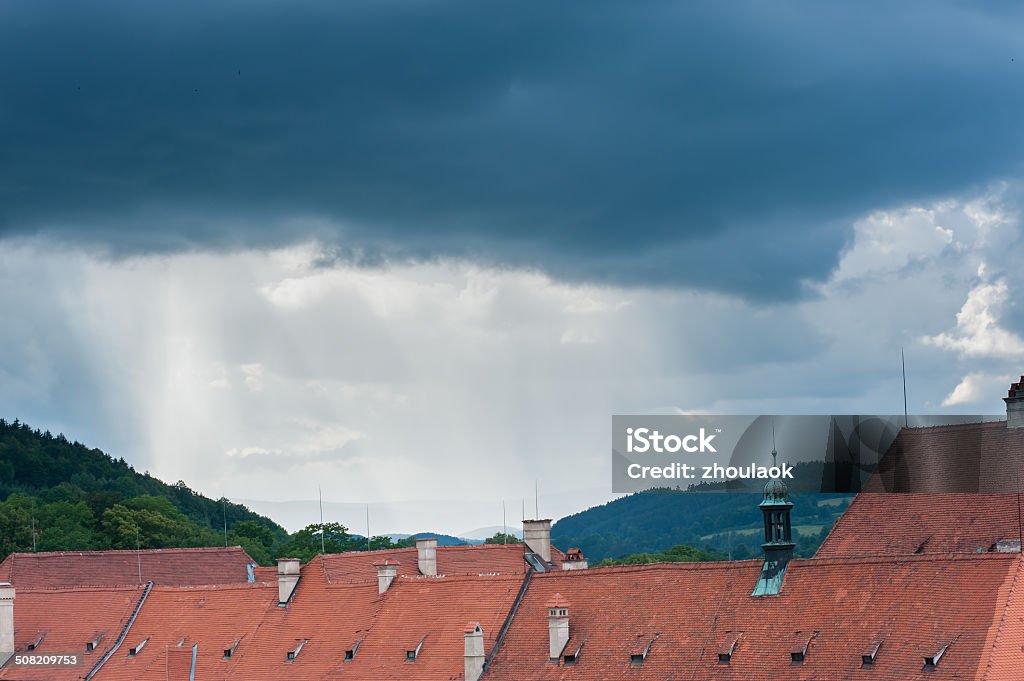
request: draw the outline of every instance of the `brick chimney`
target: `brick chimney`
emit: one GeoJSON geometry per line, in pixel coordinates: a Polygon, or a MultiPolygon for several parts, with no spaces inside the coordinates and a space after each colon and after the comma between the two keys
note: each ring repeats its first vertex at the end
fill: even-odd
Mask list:
{"type": "Polygon", "coordinates": [[[580,548],[570,548],[566,553],[562,565],[562,570],[576,570],[587,569],[589,564],[587,559],[580,548]]]}
{"type": "Polygon", "coordinates": [[[380,594],[385,593],[389,588],[391,584],[397,576],[398,570],[400,563],[396,562],[391,562],[387,559],[382,563],[373,565],[377,569],[378,579],[378,589],[380,594]]]}
{"type": "Polygon", "coordinates": [[[479,622],[470,622],[465,631],[464,676],[465,681],[478,681],[483,673],[485,660],[483,631],[479,622]]]}
{"type": "Polygon", "coordinates": [[[418,560],[418,567],[420,574],[427,576],[437,576],[437,563],[436,556],[438,543],[437,538],[427,537],[416,539],[416,545],[418,560]]]}
{"type": "Polygon", "coordinates": [[[1009,389],[1007,398],[1003,398],[1006,404],[1007,422],[1007,428],[1020,428],[1024,427],[1024,375],[1022,375],[1019,382],[1012,383],[1009,389]]]}
{"type": "Polygon", "coordinates": [[[542,519],[540,520],[523,520],[523,535],[524,541],[530,551],[537,554],[546,562],[551,562],[551,519],[542,519]]]}
{"type": "Polygon", "coordinates": [[[300,559],[296,558],[280,558],[277,560],[278,568],[279,606],[285,606],[289,601],[296,587],[300,574],[300,559]]]}
{"type": "Polygon", "coordinates": [[[4,664],[15,653],[14,636],[14,610],[15,588],[9,583],[3,581],[0,585],[0,665],[4,664]]]}
{"type": "Polygon", "coordinates": [[[570,637],[569,624],[569,603],[560,593],[556,593],[548,605],[549,635],[549,658],[555,660],[559,659],[570,637]]]}

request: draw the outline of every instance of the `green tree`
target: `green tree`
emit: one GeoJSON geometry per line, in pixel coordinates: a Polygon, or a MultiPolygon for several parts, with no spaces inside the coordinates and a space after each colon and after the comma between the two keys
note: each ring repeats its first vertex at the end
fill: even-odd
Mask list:
{"type": "Polygon", "coordinates": [[[67,501],[59,501],[42,506],[39,511],[37,520],[38,534],[38,551],[87,550],[94,548],[94,534],[95,518],[89,506],[83,502],[72,503],[67,501]]]}
{"type": "Polygon", "coordinates": [[[518,544],[522,543],[519,538],[512,534],[502,532],[498,532],[492,536],[485,539],[484,544],[518,544]]]}

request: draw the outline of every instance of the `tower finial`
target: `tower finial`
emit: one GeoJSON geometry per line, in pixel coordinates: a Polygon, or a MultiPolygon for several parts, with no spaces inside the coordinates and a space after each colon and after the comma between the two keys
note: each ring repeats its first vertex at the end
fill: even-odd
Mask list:
{"type": "Polygon", "coordinates": [[[771,420],[772,438],[772,442],[773,446],[771,454],[773,459],[773,467],[776,467],[777,463],[777,456],[778,454],[776,449],[775,434],[774,419],[774,415],[771,420]]]}

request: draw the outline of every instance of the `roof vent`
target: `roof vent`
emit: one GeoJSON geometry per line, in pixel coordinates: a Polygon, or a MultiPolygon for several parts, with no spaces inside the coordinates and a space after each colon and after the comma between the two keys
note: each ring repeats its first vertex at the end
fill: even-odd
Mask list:
{"type": "Polygon", "coordinates": [[[94,638],[86,643],[86,652],[90,652],[94,651],[102,640],[104,636],[101,632],[94,638]]]}
{"type": "Polygon", "coordinates": [[[582,649],[586,642],[585,638],[575,650],[564,655],[562,660],[564,665],[576,665],[581,653],[582,649]]]}
{"type": "Polygon", "coordinates": [[[643,664],[654,642],[660,634],[656,634],[654,638],[650,639],[645,646],[635,648],[630,655],[630,666],[639,666],[643,664]]]}
{"type": "Polygon", "coordinates": [[[924,665],[922,671],[934,671],[945,654],[951,644],[945,644],[937,652],[929,656],[924,656],[924,665]]]}
{"type": "Polygon", "coordinates": [[[242,638],[238,638],[229,648],[224,649],[224,656],[223,654],[224,659],[230,659],[240,643],[241,639],[242,638]]]}
{"type": "Polygon", "coordinates": [[[39,647],[39,646],[43,641],[47,633],[43,632],[38,634],[36,638],[30,642],[26,646],[28,651],[32,651],[39,647]]]}
{"type": "Polygon", "coordinates": [[[352,648],[346,650],[344,656],[344,662],[349,662],[353,661],[356,654],[361,643],[361,639],[354,644],[352,648]]]}
{"type": "Polygon", "coordinates": [[[128,652],[129,656],[135,656],[143,650],[149,639],[149,637],[144,639],[134,647],[130,648],[128,652]]]}
{"type": "Polygon", "coordinates": [[[304,646],[308,641],[308,639],[301,639],[303,640],[295,639],[300,641],[296,647],[292,650],[288,651],[286,655],[286,661],[289,662],[293,661],[297,658],[304,646]]]}
{"type": "Polygon", "coordinates": [[[880,639],[872,644],[866,652],[862,654],[862,666],[867,667],[874,665],[879,651],[884,640],[880,639]]]}
{"type": "Polygon", "coordinates": [[[422,648],[426,638],[425,635],[413,649],[407,649],[405,661],[408,662],[415,662],[422,648]]]}
{"type": "Polygon", "coordinates": [[[741,637],[741,633],[737,633],[729,632],[729,634],[718,650],[718,662],[721,664],[729,664],[736,648],[741,637]]]}
{"type": "Polygon", "coordinates": [[[791,664],[796,665],[802,664],[805,661],[810,645],[817,633],[815,632],[809,636],[802,632],[796,632],[794,638],[794,644],[791,650],[791,664]]]}

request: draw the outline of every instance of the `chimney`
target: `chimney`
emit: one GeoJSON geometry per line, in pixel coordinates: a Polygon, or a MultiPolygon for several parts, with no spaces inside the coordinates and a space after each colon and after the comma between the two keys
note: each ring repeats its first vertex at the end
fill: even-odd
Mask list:
{"type": "Polygon", "coordinates": [[[570,548],[566,553],[562,565],[562,570],[580,570],[588,568],[588,561],[580,548],[570,548]]]}
{"type": "Polygon", "coordinates": [[[1007,398],[1003,398],[1006,404],[1007,422],[1007,428],[1020,428],[1024,427],[1024,375],[1022,375],[1019,382],[1012,383],[1009,389],[1007,398]]]}
{"type": "Polygon", "coordinates": [[[546,562],[551,562],[551,542],[550,538],[551,528],[551,519],[543,519],[541,520],[523,520],[523,535],[524,541],[530,551],[537,554],[546,562]]]}
{"type": "Polygon", "coordinates": [[[300,559],[296,558],[280,558],[277,560],[278,566],[279,606],[282,607],[286,606],[293,594],[300,576],[300,559]]]}
{"type": "Polygon", "coordinates": [[[465,631],[464,676],[465,681],[478,681],[483,673],[485,660],[483,633],[480,624],[476,622],[470,622],[465,631]]]}
{"type": "Polygon", "coordinates": [[[427,576],[437,576],[437,564],[436,555],[438,542],[436,538],[428,537],[416,539],[416,546],[418,557],[418,567],[420,574],[427,576]]]}
{"type": "Polygon", "coordinates": [[[14,610],[15,588],[9,583],[3,581],[0,585],[0,665],[5,664],[15,651],[14,640],[14,610]]]}
{"type": "Polygon", "coordinates": [[[377,569],[378,579],[378,584],[379,594],[385,593],[389,588],[391,584],[396,577],[400,563],[396,562],[390,562],[386,558],[383,563],[373,565],[377,569]]]}
{"type": "Polygon", "coordinates": [[[549,634],[549,659],[558,660],[570,637],[568,610],[570,604],[560,593],[556,593],[548,606],[549,634]]]}

